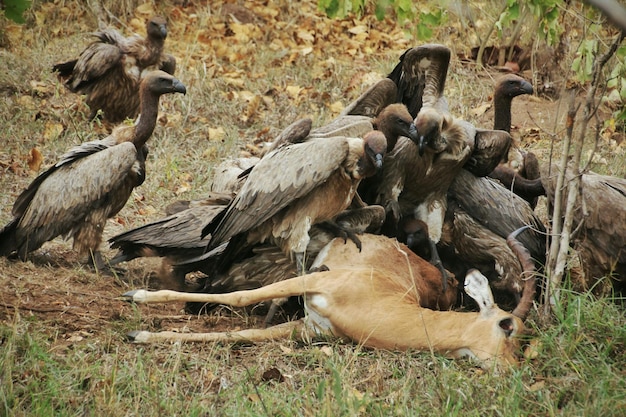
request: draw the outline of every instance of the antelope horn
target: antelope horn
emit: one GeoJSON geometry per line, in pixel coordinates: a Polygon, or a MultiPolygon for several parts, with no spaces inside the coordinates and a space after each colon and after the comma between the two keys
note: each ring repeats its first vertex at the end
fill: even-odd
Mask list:
{"type": "Polygon", "coordinates": [[[530,311],[536,292],[536,282],[535,265],[528,250],[517,238],[518,234],[531,227],[527,225],[516,230],[509,234],[506,240],[508,245],[519,260],[522,267],[525,283],[520,301],[517,306],[513,311],[512,314],[524,320],[530,311]]]}

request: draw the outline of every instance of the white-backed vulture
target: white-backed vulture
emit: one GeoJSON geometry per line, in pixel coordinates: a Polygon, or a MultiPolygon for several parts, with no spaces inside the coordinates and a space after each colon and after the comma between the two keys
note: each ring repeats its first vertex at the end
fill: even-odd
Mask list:
{"type": "Polygon", "coordinates": [[[119,212],[126,203],[134,187],[142,184],[145,178],[145,159],[147,152],[146,143],[151,136],[156,125],[160,95],[177,92],[186,93],[185,86],[177,79],[162,71],[156,71],[146,75],[140,86],[141,116],[134,126],[120,125],[107,138],[81,144],[63,155],[59,162],[38,176],[17,199],[12,210],[13,220],[0,231],[0,255],[6,256],[15,253],[24,260],[28,253],[39,248],[44,243],[58,236],[72,236],[74,248],[82,259],[88,258],[98,270],[105,266],[98,250],[106,220],[119,212]]]}
{"type": "Polygon", "coordinates": [[[71,92],[86,94],[86,102],[91,109],[90,120],[97,116],[100,109],[103,113],[102,120],[115,125],[129,118],[135,118],[138,114],[140,105],[138,92],[141,79],[145,70],[162,69],[173,76],[177,62],[174,57],[163,52],[167,32],[166,19],[156,16],[147,21],[146,26],[147,38],[136,35],[124,37],[114,29],[106,29],[92,34],[98,39],[89,45],[76,59],[54,65],[53,69],[71,92]]]}
{"type": "Polygon", "coordinates": [[[360,138],[336,137],[316,139],[301,143],[283,146],[267,154],[251,169],[245,182],[238,194],[225,210],[203,229],[202,235],[212,234],[207,250],[211,250],[228,241],[228,245],[222,256],[219,269],[226,270],[242,249],[254,244],[272,240],[286,253],[295,255],[299,271],[304,271],[304,253],[309,241],[308,231],[312,225],[332,219],[348,207],[351,203],[359,183],[363,178],[373,175],[380,169],[387,146],[385,135],[378,131],[373,131],[360,138]]]}
{"type": "MultiPolygon", "coordinates": [[[[507,160],[499,164],[489,176],[498,180],[506,187],[512,190],[526,200],[534,208],[537,203],[538,196],[546,194],[540,181],[539,163],[534,153],[522,150],[514,139],[507,155],[507,160]]],[[[511,112],[512,100],[519,95],[528,94],[533,94],[533,88],[531,84],[521,77],[514,74],[508,74],[501,77],[496,84],[493,97],[494,105],[494,129],[510,132],[511,126],[511,112]]]]}
{"type": "MultiPolygon", "coordinates": [[[[579,255],[584,276],[584,290],[594,287],[601,278],[610,276],[615,289],[623,293],[626,289],[626,179],[594,173],[588,170],[580,176],[579,194],[575,206],[572,230],[572,245],[579,255]]],[[[541,178],[547,192],[549,214],[554,204],[555,191],[559,169],[554,163],[550,169],[547,163],[542,169],[541,178]]],[[[572,172],[568,170],[564,181],[568,182],[572,180],[572,172]]],[[[600,291],[606,290],[607,285],[596,288],[600,291]]],[[[563,196],[563,204],[565,204],[566,192],[563,196]]]]}

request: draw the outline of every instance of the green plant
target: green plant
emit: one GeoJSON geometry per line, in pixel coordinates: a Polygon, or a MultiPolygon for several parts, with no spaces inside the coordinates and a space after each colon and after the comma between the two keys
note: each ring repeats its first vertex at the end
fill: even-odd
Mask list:
{"type": "Polygon", "coordinates": [[[32,0],[1,0],[0,5],[3,7],[5,16],[9,19],[15,22],[20,23],[24,23],[23,13],[31,6],[32,0]]]}

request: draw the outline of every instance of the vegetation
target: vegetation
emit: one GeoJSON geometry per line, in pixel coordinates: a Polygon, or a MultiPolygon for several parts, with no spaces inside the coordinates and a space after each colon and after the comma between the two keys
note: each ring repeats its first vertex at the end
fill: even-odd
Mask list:
{"type": "MultiPolygon", "coordinates": [[[[258,315],[226,310],[195,318],[181,313],[181,305],[131,306],[114,299],[129,288],[158,286],[153,273],[159,266],[157,261],[139,260],[128,263],[126,276],[102,277],[79,267],[70,243],[57,238],[24,263],[0,259],[0,414],[17,416],[224,415],[453,415],[473,416],[546,415],[620,416],[626,412],[626,319],[621,298],[601,298],[579,288],[574,260],[568,263],[564,281],[549,318],[534,311],[527,325],[533,330],[530,347],[520,368],[499,376],[469,361],[448,359],[426,352],[385,352],[332,342],[304,345],[286,341],[256,345],[204,345],[182,344],[143,346],[126,344],[123,336],[133,329],[192,331],[214,331],[262,325],[258,315]]],[[[142,32],[145,19],[155,12],[169,15],[170,31],[165,48],[179,58],[177,75],[189,89],[186,97],[166,97],[162,102],[159,124],[150,143],[146,180],[119,215],[106,225],[107,237],[161,217],[163,208],[173,200],[199,198],[209,192],[213,166],[224,158],[254,153],[291,121],[311,115],[316,126],[329,121],[373,81],[389,72],[404,49],[424,41],[387,11],[377,16],[366,7],[361,16],[351,13],[329,20],[314,1],[292,2],[247,1],[243,7],[227,9],[221,2],[200,2],[116,0],[106,4],[118,20],[88,8],[84,2],[38,1],[24,14],[25,24],[0,21],[4,49],[0,49],[0,123],[3,143],[0,156],[0,226],[9,221],[11,204],[42,167],[50,165],[70,146],[104,135],[101,127],[84,119],[88,112],[81,98],[65,90],[50,71],[52,64],[76,56],[89,41],[87,36],[103,17],[125,33],[142,32]]],[[[486,110],[498,71],[471,61],[471,48],[512,36],[517,19],[503,19],[491,37],[485,35],[498,19],[492,1],[470,3],[486,13],[471,23],[429,1],[424,7],[445,25],[432,21],[430,41],[451,45],[455,54],[446,87],[453,113],[482,127],[491,126],[491,114],[486,110]]],[[[586,9],[576,3],[556,20],[572,37],[549,81],[561,88],[584,71],[593,51],[605,51],[616,35],[607,25],[590,26],[586,9]]],[[[564,138],[565,105],[541,95],[522,100],[513,120],[522,143],[545,161],[564,138]]],[[[599,133],[599,144],[591,165],[594,170],[618,176],[626,175],[623,135],[610,102],[605,101],[596,114],[606,125],[589,124],[589,138],[599,133]]],[[[606,67],[604,98],[623,90],[623,47],[606,67]]],[[[523,30],[518,42],[538,53],[548,50],[547,43],[526,43],[532,34],[523,30]]],[[[523,73],[529,78],[539,76],[536,68],[523,73]]]]}

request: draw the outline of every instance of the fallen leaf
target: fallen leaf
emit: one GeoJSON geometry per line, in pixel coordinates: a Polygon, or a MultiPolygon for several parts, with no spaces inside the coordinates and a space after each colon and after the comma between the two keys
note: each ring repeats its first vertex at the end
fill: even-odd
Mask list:
{"type": "Polygon", "coordinates": [[[344,110],[344,106],[342,102],[341,101],[337,101],[329,105],[329,107],[332,112],[337,114],[344,110]]]}
{"type": "Polygon", "coordinates": [[[290,348],[286,346],[282,345],[280,345],[280,350],[285,354],[289,354],[293,353],[293,350],[290,348]]]}
{"type": "Polygon", "coordinates": [[[284,378],[281,372],[277,368],[273,367],[263,372],[261,379],[266,382],[272,381],[279,382],[284,382],[284,378]]]}
{"type": "Polygon", "coordinates": [[[289,85],[286,87],[286,91],[287,93],[292,99],[296,99],[300,93],[303,89],[302,87],[289,85]]]}
{"type": "Polygon", "coordinates": [[[356,35],[362,34],[367,32],[367,26],[363,25],[358,25],[348,30],[349,33],[356,35]]]}
{"type": "Polygon", "coordinates": [[[219,127],[215,128],[210,128],[208,129],[209,137],[208,136],[209,141],[221,141],[223,140],[225,136],[225,132],[223,128],[222,127],[219,127]]]}
{"type": "Polygon", "coordinates": [[[491,103],[485,103],[471,110],[471,114],[474,116],[479,116],[485,113],[491,108],[491,103]]]}
{"type": "Polygon", "coordinates": [[[331,357],[333,353],[333,349],[329,346],[322,346],[320,349],[321,352],[325,354],[325,355],[331,357]]]}
{"type": "Polygon", "coordinates": [[[43,138],[47,141],[51,141],[59,137],[64,130],[64,126],[60,123],[52,122],[46,122],[44,127],[43,138]]]}
{"type": "Polygon", "coordinates": [[[36,148],[32,148],[29,153],[29,156],[27,162],[29,167],[32,171],[37,172],[39,171],[43,162],[43,156],[40,151],[36,148]]]}

